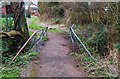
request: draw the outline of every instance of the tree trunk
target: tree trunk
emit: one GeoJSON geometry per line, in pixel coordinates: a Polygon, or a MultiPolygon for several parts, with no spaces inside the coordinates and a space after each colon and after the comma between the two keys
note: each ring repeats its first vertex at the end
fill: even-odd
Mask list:
{"type": "MultiPolygon", "coordinates": [[[[14,25],[14,29],[11,30],[13,31],[9,31],[0,33],[0,40],[2,43],[2,47],[1,45],[2,49],[1,47],[0,51],[2,51],[2,55],[3,54],[7,53],[6,54],[10,53],[11,54],[16,53],[27,40],[29,38],[29,34],[26,20],[25,13],[25,8],[24,4],[25,6],[24,2],[11,2],[10,4],[14,17],[13,15],[14,25]]],[[[6,10],[8,10],[7,7],[6,10]]]]}
{"type": "Polygon", "coordinates": [[[24,2],[11,2],[11,5],[14,16],[13,15],[14,23],[15,25],[14,30],[19,31],[22,35],[22,37],[23,41],[22,41],[24,44],[29,37],[29,34],[26,20],[25,13],[25,6],[24,2]]]}

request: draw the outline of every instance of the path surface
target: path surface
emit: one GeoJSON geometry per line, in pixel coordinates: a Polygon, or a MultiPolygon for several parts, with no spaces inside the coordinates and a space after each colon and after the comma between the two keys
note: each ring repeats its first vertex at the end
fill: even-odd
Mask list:
{"type": "MultiPolygon", "coordinates": [[[[42,48],[42,51],[40,48],[40,54],[38,58],[35,62],[30,62],[30,63],[27,68],[27,69],[22,72],[21,75],[21,76],[26,77],[85,77],[85,73],[83,69],[81,68],[79,68],[79,70],[75,67],[75,63],[76,64],[72,57],[68,55],[69,51],[70,51],[69,46],[69,41],[62,36],[61,34],[55,33],[48,33],[48,37],[49,39],[42,48]]],[[[50,26],[49,28],[51,28],[50,26]]]]}
{"type": "MultiPolygon", "coordinates": [[[[69,51],[70,50],[68,44],[70,43],[63,37],[62,36],[62,35],[55,33],[48,33],[48,37],[49,39],[46,43],[45,45],[40,52],[39,60],[35,62],[31,62],[28,68],[28,69],[32,69],[30,70],[29,71],[29,76],[36,77],[84,77],[85,75],[84,71],[81,69],[82,70],[77,70],[77,69],[74,65],[75,63],[73,59],[68,55],[69,51]]],[[[28,72],[27,73],[28,75],[28,72]]]]}
{"type": "Polygon", "coordinates": [[[41,52],[40,56],[41,58],[41,63],[42,67],[38,69],[40,70],[37,71],[39,71],[38,76],[43,77],[79,77],[83,76],[83,73],[78,71],[74,66],[72,61],[73,61],[68,55],[69,50],[68,41],[64,39],[61,35],[54,33],[49,33],[48,36],[49,40],[46,44],[42,51],[41,52]]]}

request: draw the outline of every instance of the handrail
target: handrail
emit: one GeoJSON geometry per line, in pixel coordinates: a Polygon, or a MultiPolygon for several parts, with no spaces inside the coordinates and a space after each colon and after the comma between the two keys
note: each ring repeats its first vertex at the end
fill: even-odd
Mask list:
{"type": "MultiPolygon", "coordinates": [[[[41,34],[47,32],[46,29],[47,31],[48,27],[45,28],[41,29],[43,30],[38,30],[31,35],[22,47],[17,53],[14,57],[10,63],[11,64],[20,53],[25,47],[32,38],[32,37],[38,33],[38,32],[42,31],[40,36],[44,36],[41,34]],[[45,30],[45,31],[44,32],[44,30],[45,30]]],[[[38,39],[38,41],[39,41],[39,40],[38,39]]]]}
{"type": "Polygon", "coordinates": [[[86,47],[83,43],[79,38],[75,32],[73,28],[74,25],[73,24],[71,28],[70,26],[69,32],[70,30],[70,37],[72,41],[73,44],[75,41],[75,37],[77,39],[79,43],[81,43],[83,47],[87,52],[91,58],[95,61],[94,57],[93,57],[86,47]]]}
{"type": "Polygon", "coordinates": [[[44,32],[41,33],[41,37],[36,44],[37,44],[42,40],[43,36],[46,36],[48,34],[46,33],[48,28],[47,26],[46,29],[42,31],[44,32]]]}

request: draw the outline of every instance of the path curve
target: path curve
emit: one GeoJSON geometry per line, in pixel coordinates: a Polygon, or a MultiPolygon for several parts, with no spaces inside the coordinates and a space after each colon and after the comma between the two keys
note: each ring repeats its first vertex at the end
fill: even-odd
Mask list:
{"type": "Polygon", "coordinates": [[[49,39],[42,48],[42,51],[40,48],[40,53],[38,59],[36,61],[30,62],[27,68],[28,69],[23,70],[23,72],[21,74],[22,77],[84,77],[86,76],[84,70],[81,68],[79,68],[79,70],[75,67],[75,63],[76,64],[73,58],[67,54],[70,52],[69,45],[70,45],[68,40],[64,38],[61,34],[55,33],[49,33],[48,31],[48,37],[49,39]]]}

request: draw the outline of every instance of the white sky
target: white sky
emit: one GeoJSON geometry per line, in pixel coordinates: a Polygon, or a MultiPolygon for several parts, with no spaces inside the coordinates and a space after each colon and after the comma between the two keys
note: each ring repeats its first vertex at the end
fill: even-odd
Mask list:
{"type": "MultiPolygon", "coordinates": [[[[116,2],[120,1],[120,0],[23,0],[26,2],[30,2],[31,1],[36,4],[38,2],[92,2],[90,1],[97,2],[95,1],[100,2],[116,2]]],[[[11,1],[15,2],[20,1],[22,0],[11,0],[11,1]]],[[[9,3],[10,0],[1,0],[0,1],[8,1],[9,3]]]]}
{"type": "Polygon", "coordinates": [[[38,0],[30,0],[35,4],[37,4],[38,0]]]}
{"type": "MultiPolygon", "coordinates": [[[[90,1],[95,2],[119,2],[120,0],[38,0],[38,2],[57,2],[55,1],[60,2],[92,2],[90,1]]],[[[33,0],[33,1],[34,1],[35,0],[33,0]]]]}
{"type": "MultiPolygon", "coordinates": [[[[32,2],[37,5],[38,0],[31,0],[27,1],[29,0],[24,0],[24,2],[32,2]]],[[[25,9],[28,9],[28,5],[25,5],[25,9]]],[[[35,5],[31,5],[31,7],[37,7],[35,5]]]]}
{"type": "Polygon", "coordinates": [[[38,0],[24,0],[24,2],[34,2],[32,3],[37,4],[38,0]]]}

